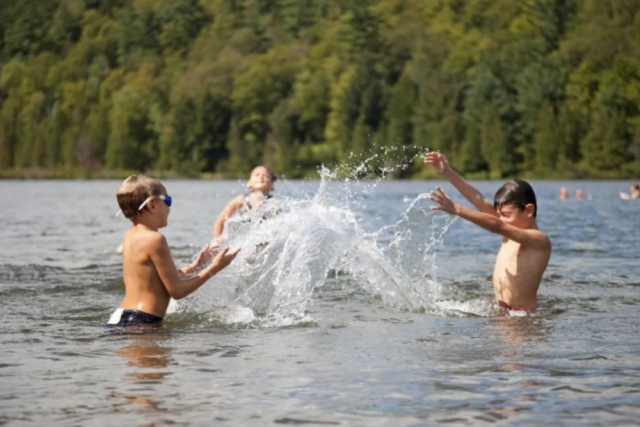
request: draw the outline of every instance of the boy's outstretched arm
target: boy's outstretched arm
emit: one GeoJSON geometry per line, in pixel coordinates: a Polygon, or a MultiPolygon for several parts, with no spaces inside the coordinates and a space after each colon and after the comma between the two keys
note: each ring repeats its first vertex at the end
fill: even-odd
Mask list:
{"type": "Polygon", "coordinates": [[[522,229],[503,222],[494,214],[490,215],[485,213],[475,211],[455,203],[448,197],[440,187],[436,187],[436,191],[432,191],[430,195],[431,200],[435,201],[439,206],[431,208],[434,210],[440,210],[455,215],[457,215],[489,231],[503,236],[524,245],[532,247],[539,250],[549,250],[551,246],[550,238],[539,230],[533,229],[522,229]]]}
{"type": "Polygon", "coordinates": [[[188,278],[181,277],[179,271],[175,266],[168,244],[165,237],[158,232],[149,243],[150,247],[150,256],[153,263],[160,278],[171,297],[177,300],[185,297],[192,293],[205,283],[209,278],[216,274],[230,264],[236,256],[240,249],[231,252],[226,248],[220,251],[209,265],[198,272],[195,276],[188,278]]]}
{"type": "Polygon", "coordinates": [[[229,218],[242,207],[244,199],[245,198],[241,195],[234,198],[224,209],[216,219],[213,229],[213,234],[214,240],[222,235],[224,230],[224,226],[228,218],[229,218]]]}
{"type": "Polygon", "coordinates": [[[480,211],[497,217],[496,211],[493,205],[485,199],[481,193],[454,170],[450,166],[445,156],[438,152],[428,152],[425,156],[424,161],[425,163],[433,166],[471,203],[480,211]]]}

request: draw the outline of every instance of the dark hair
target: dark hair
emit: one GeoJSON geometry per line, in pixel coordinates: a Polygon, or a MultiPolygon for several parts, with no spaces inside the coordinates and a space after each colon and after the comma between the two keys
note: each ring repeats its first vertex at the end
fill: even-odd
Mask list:
{"type": "Polygon", "coordinates": [[[496,209],[505,205],[509,204],[513,205],[520,210],[524,210],[527,204],[532,204],[534,207],[534,219],[537,214],[537,203],[535,194],[533,189],[529,183],[520,179],[513,179],[504,184],[496,193],[494,199],[494,206],[496,209]]]}

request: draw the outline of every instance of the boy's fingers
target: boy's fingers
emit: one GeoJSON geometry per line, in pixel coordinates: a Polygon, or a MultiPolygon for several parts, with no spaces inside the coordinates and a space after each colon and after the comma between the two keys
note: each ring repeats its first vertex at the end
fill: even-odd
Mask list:
{"type": "Polygon", "coordinates": [[[230,255],[236,256],[234,255],[236,255],[240,252],[241,248],[237,248],[237,249],[231,252],[230,255]]]}

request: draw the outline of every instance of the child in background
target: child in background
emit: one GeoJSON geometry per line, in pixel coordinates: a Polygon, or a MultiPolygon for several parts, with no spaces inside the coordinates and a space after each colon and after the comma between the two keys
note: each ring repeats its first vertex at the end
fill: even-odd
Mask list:
{"type": "Polygon", "coordinates": [[[272,198],[271,192],[273,189],[273,185],[277,178],[270,168],[263,166],[258,166],[253,169],[250,175],[247,185],[249,193],[238,196],[231,200],[217,218],[214,224],[213,231],[214,242],[220,242],[227,220],[236,215],[248,214],[251,210],[259,208],[264,204],[266,200],[272,198]]]}
{"type": "Polygon", "coordinates": [[[117,198],[121,211],[132,223],[132,227],[125,232],[122,245],[123,278],[125,289],[125,296],[118,309],[113,313],[108,322],[109,325],[125,326],[148,323],[157,323],[163,320],[171,298],[178,300],[187,296],[195,291],[211,277],[226,267],[236,256],[239,250],[229,252],[227,247],[222,250],[214,257],[208,245],[201,251],[196,261],[190,265],[180,269],[176,269],[166,238],[157,230],[167,226],[172,199],[159,181],[143,175],[132,175],[122,183],[117,193],[117,198]]]}
{"type": "Polygon", "coordinates": [[[630,187],[630,192],[629,194],[622,192],[620,193],[620,197],[625,200],[633,200],[640,199],[640,185],[636,183],[632,183],[630,187]]]}
{"type": "Polygon", "coordinates": [[[535,311],[538,306],[537,292],[544,272],[549,262],[552,248],[549,237],[539,230],[536,223],[537,205],[535,194],[531,186],[523,180],[515,179],[507,182],[496,193],[493,204],[484,199],[480,192],[453,170],[449,165],[445,156],[436,152],[426,153],[425,163],[434,166],[478,211],[472,210],[455,203],[438,187],[431,194],[431,199],[439,205],[433,209],[457,215],[489,231],[503,236],[502,243],[494,266],[493,281],[495,297],[500,307],[509,310],[535,311]]]}
{"type": "Polygon", "coordinates": [[[562,187],[559,189],[558,198],[560,200],[564,200],[568,199],[568,191],[566,187],[562,187]]]}

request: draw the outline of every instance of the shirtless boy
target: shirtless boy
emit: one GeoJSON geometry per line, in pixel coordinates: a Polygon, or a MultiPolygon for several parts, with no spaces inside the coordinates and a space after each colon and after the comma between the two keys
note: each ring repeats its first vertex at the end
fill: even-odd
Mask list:
{"type": "Polygon", "coordinates": [[[532,188],[527,182],[517,179],[509,181],[500,188],[495,195],[493,205],[483,198],[480,192],[453,170],[449,165],[445,156],[436,152],[429,152],[424,158],[425,163],[434,166],[478,211],[464,207],[454,202],[438,187],[430,193],[431,199],[439,205],[433,209],[457,215],[489,231],[503,236],[501,247],[497,256],[493,276],[494,293],[499,306],[505,309],[533,312],[538,308],[537,292],[544,272],[549,262],[552,246],[549,237],[538,229],[536,221],[537,207],[535,194],[532,188]]]}
{"type": "Polygon", "coordinates": [[[249,192],[248,194],[239,195],[230,201],[216,219],[213,229],[213,233],[214,241],[218,243],[223,233],[226,221],[233,216],[239,214],[248,213],[250,210],[259,208],[268,199],[272,197],[270,193],[273,189],[273,185],[276,179],[275,175],[267,166],[258,166],[253,169],[250,175],[247,185],[249,192]]]}
{"type": "Polygon", "coordinates": [[[124,216],[132,221],[132,227],[125,233],[122,245],[123,277],[125,289],[124,299],[108,321],[110,325],[125,326],[144,323],[156,323],[163,320],[171,298],[178,300],[187,296],[195,291],[211,277],[226,267],[236,256],[239,250],[229,252],[227,247],[220,251],[214,258],[208,245],[203,249],[194,263],[180,269],[176,268],[166,239],[158,230],[166,226],[172,200],[165,188],[158,180],[142,175],[132,175],[122,183],[117,193],[118,204],[124,216]]]}

